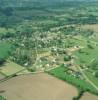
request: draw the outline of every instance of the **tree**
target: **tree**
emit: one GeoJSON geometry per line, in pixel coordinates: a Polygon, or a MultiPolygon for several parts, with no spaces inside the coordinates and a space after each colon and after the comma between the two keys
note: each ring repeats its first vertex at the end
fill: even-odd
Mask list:
{"type": "Polygon", "coordinates": [[[64,61],[68,61],[71,60],[71,56],[67,55],[64,57],[64,61]]]}
{"type": "Polygon", "coordinates": [[[5,35],[8,37],[13,37],[17,34],[16,33],[15,29],[11,28],[8,28],[7,32],[8,31],[7,33],[9,33],[5,35]]]}
{"type": "Polygon", "coordinates": [[[0,58],[0,66],[2,66],[5,62],[6,60],[4,58],[0,58]]]}
{"type": "Polygon", "coordinates": [[[94,70],[96,70],[94,71],[98,70],[98,63],[95,59],[91,65],[90,63],[90,67],[94,70]]]}
{"type": "Polygon", "coordinates": [[[33,32],[34,32],[33,28],[32,27],[34,26],[27,24],[29,23],[24,23],[24,24],[17,27],[16,29],[17,33],[21,36],[31,37],[33,32]]]}
{"type": "Polygon", "coordinates": [[[0,100],[7,100],[2,96],[0,95],[0,100]]]}
{"type": "Polygon", "coordinates": [[[85,91],[80,90],[78,96],[77,97],[73,97],[73,99],[71,100],[80,100],[80,99],[83,95],[85,91]]]}
{"type": "Polygon", "coordinates": [[[7,29],[5,28],[0,28],[0,37],[1,39],[4,38],[7,33],[7,29]]]}
{"type": "Polygon", "coordinates": [[[95,77],[97,77],[98,79],[98,71],[95,72],[95,77]]]}
{"type": "Polygon", "coordinates": [[[73,99],[71,100],[79,100],[79,98],[77,97],[73,97],[73,99]]]}
{"type": "Polygon", "coordinates": [[[90,49],[94,49],[94,47],[90,44],[89,44],[86,46],[90,49]]]}
{"type": "Polygon", "coordinates": [[[13,11],[13,8],[11,7],[7,7],[6,9],[6,7],[2,9],[3,11],[2,12],[7,16],[11,16],[13,11]]]}
{"type": "Polygon", "coordinates": [[[33,64],[35,60],[35,54],[33,57],[32,50],[30,50],[18,48],[19,49],[15,49],[17,50],[15,51],[11,54],[11,58],[10,59],[19,64],[23,66],[27,67],[33,64]]]}

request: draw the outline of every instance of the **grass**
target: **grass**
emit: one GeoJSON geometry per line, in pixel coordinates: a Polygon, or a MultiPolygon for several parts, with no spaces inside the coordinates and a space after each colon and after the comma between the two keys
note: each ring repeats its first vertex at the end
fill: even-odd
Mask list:
{"type": "MultiPolygon", "coordinates": [[[[98,37],[93,37],[95,38],[89,39],[90,43],[90,45],[91,45],[95,48],[92,49],[87,46],[81,50],[82,52],[77,51],[73,53],[75,54],[74,55],[78,58],[76,60],[75,58],[75,63],[79,65],[84,65],[85,63],[86,66],[90,66],[89,69],[90,70],[92,69],[93,66],[94,68],[93,64],[94,62],[98,62],[98,45],[93,45],[95,44],[91,42],[93,41],[98,42],[97,38],[98,40],[98,37]]],[[[98,86],[98,81],[97,80],[98,78],[95,77],[91,71],[84,70],[86,71],[84,71],[88,78],[97,86],[98,86]]]]}
{"type": "Polygon", "coordinates": [[[72,38],[67,38],[64,42],[66,43],[64,44],[72,47],[75,46],[81,46],[86,47],[87,43],[87,42],[84,37],[81,36],[77,36],[72,38]]]}
{"type": "Polygon", "coordinates": [[[4,58],[9,56],[9,52],[11,49],[11,44],[4,42],[0,42],[0,58],[4,58]]]}
{"type": "Polygon", "coordinates": [[[1,68],[0,72],[5,75],[8,76],[9,76],[22,70],[25,69],[25,68],[13,62],[9,61],[8,62],[4,64],[1,68]]]}
{"type": "Polygon", "coordinates": [[[5,75],[1,73],[0,74],[0,80],[6,77],[5,76],[5,75]]]}
{"type": "Polygon", "coordinates": [[[98,46],[95,46],[97,47],[93,47],[95,48],[93,49],[86,48],[82,49],[83,53],[81,53],[78,51],[77,51],[74,53],[78,58],[76,61],[77,64],[87,64],[87,66],[90,62],[91,61],[94,59],[98,62],[98,46]]]}
{"type": "Polygon", "coordinates": [[[89,83],[84,80],[78,79],[80,78],[75,78],[75,77],[66,73],[65,72],[65,68],[63,67],[59,67],[57,68],[52,70],[48,72],[50,74],[56,77],[69,83],[75,86],[79,89],[81,89],[85,91],[89,91],[94,92],[95,90],[89,83]]]}
{"type": "Polygon", "coordinates": [[[95,77],[91,72],[87,71],[85,71],[85,73],[90,80],[97,86],[98,86],[98,78],[95,77]]]}
{"type": "Polygon", "coordinates": [[[2,96],[0,95],[0,100],[7,100],[2,96]]]}

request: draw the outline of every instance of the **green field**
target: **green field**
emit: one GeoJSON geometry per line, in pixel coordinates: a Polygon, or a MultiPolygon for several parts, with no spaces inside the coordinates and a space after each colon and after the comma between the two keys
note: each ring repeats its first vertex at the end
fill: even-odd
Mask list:
{"type": "Polygon", "coordinates": [[[79,46],[84,47],[88,44],[87,43],[84,37],[80,36],[76,36],[76,37],[66,39],[65,41],[65,45],[68,45],[72,47],[75,46],[79,46]]]}
{"type": "Polygon", "coordinates": [[[91,64],[93,60],[97,62],[98,62],[98,46],[92,46],[95,48],[91,49],[87,47],[82,49],[81,52],[77,51],[74,53],[78,58],[77,58],[76,62],[79,64],[84,64],[89,65],[89,62],[91,64]]]}
{"type": "Polygon", "coordinates": [[[56,77],[69,83],[76,86],[77,87],[79,88],[77,89],[81,89],[85,91],[88,90],[92,92],[96,91],[95,90],[91,85],[84,80],[79,79],[74,77],[70,74],[70,75],[66,73],[65,68],[63,67],[59,67],[57,68],[52,70],[48,72],[50,74],[56,77]]]}
{"type": "Polygon", "coordinates": [[[11,44],[6,42],[0,42],[0,58],[5,58],[9,56],[9,52],[11,51],[11,44]]]}
{"type": "Polygon", "coordinates": [[[95,75],[94,75],[96,71],[97,73],[98,65],[98,44],[97,46],[98,39],[97,41],[98,37],[96,37],[89,39],[90,43],[90,45],[94,48],[90,48],[87,46],[84,48],[80,50],[82,51],[78,51],[74,52],[75,57],[76,55],[75,64],[80,66],[81,68],[82,70],[83,68],[83,73],[85,73],[85,74],[91,82],[95,84],[97,88],[98,84],[98,80],[97,76],[96,78],[95,75]],[[95,39],[96,42],[94,42],[95,39]]]}
{"type": "Polygon", "coordinates": [[[85,73],[92,82],[97,86],[98,86],[98,80],[97,82],[98,78],[93,75],[94,74],[88,71],[85,71],[85,73]]]}
{"type": "Polygon", "coordinates": [[[19,72],[23,70],[25,70],[25,68],[13,62],[9,61],[7,61],[0,69],[0,73],[4,74],[5,76],[9,76],[19,72]]]}

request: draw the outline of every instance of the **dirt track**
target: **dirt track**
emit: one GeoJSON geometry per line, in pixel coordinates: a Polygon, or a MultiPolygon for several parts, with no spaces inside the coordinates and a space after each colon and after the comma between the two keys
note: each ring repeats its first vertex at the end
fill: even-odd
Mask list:
{"type": "Polygon", "coordinates": [[[16,77],[9,80],[5,82],[0,84],[0,90],[5,90],[5,93],[1,94],[8,100],[72,100],[73,97],[77,95],[77,89],[70,85],[62,81],[51,76],[44,73],[40,73],[42,74],[30,75],[28,75],[16,77]]]}

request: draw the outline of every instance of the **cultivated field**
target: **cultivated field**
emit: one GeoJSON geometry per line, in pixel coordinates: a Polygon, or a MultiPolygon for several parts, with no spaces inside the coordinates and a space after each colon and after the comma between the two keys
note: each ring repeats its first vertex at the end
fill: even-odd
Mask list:
{"type": "Polygon", "coordinates": [[[4,75],[0,74],[0,80],[4,78],[4,75]]]}
{"type": "Polygon", "coordinates": [[[3,65],[4,66],[0,68],[0,73],[5,74],[3,75],[8,76],[18,72],[25,69],[25,68],[13,62],[9,61],[7,62],[3,65]]]}
{"type": "Polygon", "coordinates": [[[86,93],[84,95],[80,100],[98,100],[98,96],[92,95],[94,94],[86,93]]]}
{"type": "Polygon", "coordinates": [[[93,32],[98,32],[98,24],[95,24],[91,25],[82,25],[81,29],[82,28],[85,29],[89,29],[95,31],[93,32]]]}
{"type": "Polygon", "coordinates": [[[47,74],[42,74],[43,73],[39,74],[33,75],[28,75],[20,76],[13,78],[5,82],[0,84],[0,89],[1,91],[5,91],[5,92],[1,94],[8,100],[72,100],[73,97],[77,95],[77,89],[70,85],[51,76],[47,74]]]}

